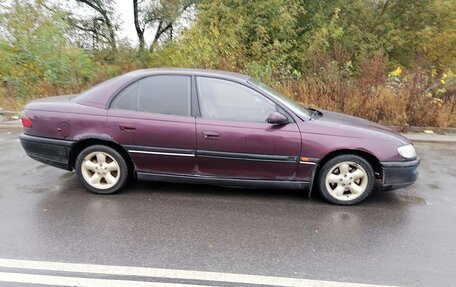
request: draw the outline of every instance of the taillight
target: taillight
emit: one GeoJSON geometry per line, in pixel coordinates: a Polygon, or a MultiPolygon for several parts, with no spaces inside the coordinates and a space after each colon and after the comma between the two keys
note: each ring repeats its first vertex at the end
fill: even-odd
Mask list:
{"type": "Polygon", "coordinates": [[[30,128],[32,127],[32,123],[30,119],[27,118],[25,114],[22,114],[21,119],[22,124],[24,128],[30,128]]]}

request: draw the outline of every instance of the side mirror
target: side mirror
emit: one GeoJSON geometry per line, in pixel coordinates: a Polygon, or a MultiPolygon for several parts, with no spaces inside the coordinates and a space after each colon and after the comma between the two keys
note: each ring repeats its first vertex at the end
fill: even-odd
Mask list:
{"type": "Polygon", "coordinates": [[[289,121],[287,117],[283,114],[279,112],[272,112],[268,117],[266,120],[267,123],[275,125],[281,125],[289,123],[289,121]]]}

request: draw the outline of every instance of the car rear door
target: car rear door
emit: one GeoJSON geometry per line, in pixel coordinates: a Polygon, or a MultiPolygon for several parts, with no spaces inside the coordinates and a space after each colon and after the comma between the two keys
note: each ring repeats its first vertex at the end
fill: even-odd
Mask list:
{"type": "Polygon", "coordinates": [[[135,165],[137,172],[154,173],[190,174],[194,172],[196,144],[195,133],[195,118],[191,116],[191,77],[184,75],[156,75],[144,78],[131,85],[136,97],[129,95],[122,97],[122,92],[113,100],[108,116],[110,133],[117,141],[121,142],[128,151],[135,165]],[[129,109],[122,109],[125,105],[129,109]]]}
{"type": "Polygon", "coordinates": [[[292,122],[285,125],[271,125],[266,122],[268,115],[279,108],[273,102],[254,90],[242,84],[225,80],[206,77],[196,77],[200,115],[196,120],[197,158],[197,172],[202,175],[218,176],[219,177],[286,180],[294,179],[301,147],[301,136],[296,123],[292,122]]]}

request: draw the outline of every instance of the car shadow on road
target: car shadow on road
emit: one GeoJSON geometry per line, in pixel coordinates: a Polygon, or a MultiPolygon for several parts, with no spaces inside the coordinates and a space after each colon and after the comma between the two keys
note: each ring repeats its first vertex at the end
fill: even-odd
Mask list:
{"type": "MultiPolygon", "coordinates": [[[[142,182],[136,181],[129,184],[122,193],[132,194],[137,193],[151,192],[155,194],[160,194],[164,195],[169,194],[185,196],[201,196],[217,198],[256,199],[267,199],[273,201],[291,201],[314,205],[330,205],[324,201],[317,190],[313,189],[309,196],[309,190],[264,189],[218,186],[199,184],[185,184],[153,182],[142,182]]],[[[377,186],[372,193],[361,205],[367,207],[372,206],[377,207],[382,206],[389,209],[402,208],[412,205],[420,205],[425,204],[424,200],[418,197],[414,198],[405,195],[400,191],[381,191],[377,186]]]]}
{"type": "MultiPolygon", "coordinates": [[[[79,183],[77,178],[73,172],[67,172],[61,176],[60,180],[54,192],[67,194],[72,191],[76,191],[85,193],[91,196],[111,198],[124,197],[140,197],[151,195],[151,194],[165,196],[169,195],[174,197],[179,196],[188,198],[195,197],[201,197],[217,199],[248,200],[262,200],[292,202],[299,203],[305,205],[314,205],[332,206],[324,201],[315,188],[312,191],[309,197],[309,190],[265,189],[248,188],[219,186],[200,184],[192,184],[172,183],[145,181],[132,181],[122,190],[118,193],[111,195],[95,195],[85,190],[79,183]]],[[[390,209],[405,208],[410,206],[425,205],[428,203],[423,198],[413,195],[408,189],[402,190],[383,192],[377,186],[369,197],[359,205],[361,206],[390,209]]]]}

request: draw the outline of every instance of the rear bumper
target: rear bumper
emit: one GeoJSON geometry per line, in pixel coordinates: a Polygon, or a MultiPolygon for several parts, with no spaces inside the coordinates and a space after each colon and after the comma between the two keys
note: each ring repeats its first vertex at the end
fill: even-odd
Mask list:
{"type": "Polygon", "coordinates": [[[73,169],[69,165],[69,156],[71,148],[74,143],[72,141],[52,139],[48,138],[34,136],[28,135],[21,133],[19,137],[22,146],[29,157],[43,163],[56,167],[63,169],[69,170],[73,169]]]}
{"type": "Polygon", "coordinates": [[[382,186],[383,190],[390,190],[394,189],[403,188],[412,185],[416,180],[418,175],[417,168],[420,162],[419,158],[412,161],[396,162],[381,162],[382,167],[383,171],[383,181],[382,186]]]}

